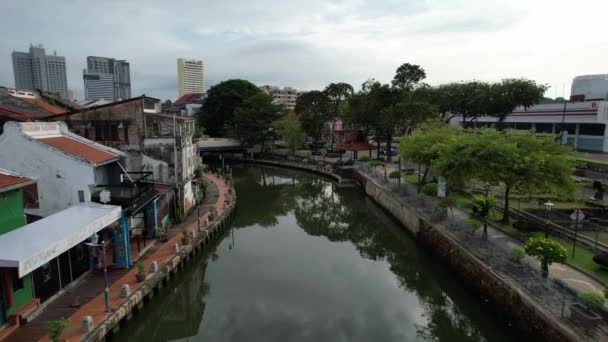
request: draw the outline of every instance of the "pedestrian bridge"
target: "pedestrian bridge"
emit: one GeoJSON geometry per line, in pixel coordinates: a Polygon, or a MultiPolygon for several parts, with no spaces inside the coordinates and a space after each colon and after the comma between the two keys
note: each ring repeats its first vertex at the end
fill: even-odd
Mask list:
{"type": "Polygon", "coordinates": [[[198,149],[199,153],[204,152],[241,152],[245,150],[240,141],[236,139],[226,138],[208,138],[198,142],[198,149]]]}

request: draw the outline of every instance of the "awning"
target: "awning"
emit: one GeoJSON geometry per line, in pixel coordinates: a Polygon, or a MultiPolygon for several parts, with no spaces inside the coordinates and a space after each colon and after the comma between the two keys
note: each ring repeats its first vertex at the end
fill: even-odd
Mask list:
{"type": "Polygon", "coordinates": [[[9,232],[0,236],[0,267],[18,268],[18,277],[23,277],[91,236],[121,218],[121,207],[88,202],[79,204],[9,232]]]}

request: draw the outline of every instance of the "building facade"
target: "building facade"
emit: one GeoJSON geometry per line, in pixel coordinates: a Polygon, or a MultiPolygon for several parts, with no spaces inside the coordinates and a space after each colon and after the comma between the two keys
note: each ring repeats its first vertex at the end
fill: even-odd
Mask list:
{"type": "Polygon", "coordinates": [[[285,108],[290,111],[294,111],[297,99],[297,98],[305,92],[289,87],[282,88],[274,86],[265,85],[259,88],[272,95],[274,99],[275,103],[282,105],[285,108]]]}
{"type": "Polygon", "coordinates": [[[51,93],[57,94],[63,98],[67,98],[68,94],[67,75],[65,57],[56,55],[56,52],[52,55],[46,55],[46,52],[42,45],[30,46],[29,52],[21,52],[13,51],[12,56],[13,68],[15,80],[15,87],[19,89],[30,90],[40,90],[51,93]]]}
{"type": "Polygon", "coordinates": [[[571,97],[578,98],[582,100],[608,100],[608,74],[598,74],[596,75],[586,75],[578,76],[573,79],[571,90],[571,97]]]}
{"type": "MultiPolygon", "coordinates": [[[[35,181],[31,179],[7,170],[0,169],[0,199],[3,203],[0,206],[0,236],[4,235],[21,227],[26,224],[26,218],[24,208],[24,195],[22,189],[27,186],[35,185],[35,181]]],[[[34,293],[31,273],[23,277],[19,277],[15,269],[0,267],[0,330],[12,320],[13,325],[17,323],[13,316],[29,306],[38,306],[34,299],[34,293]]]]}
{"type": "Polygon", "coordinates": [[[117,60],[113,58],[90,56],[87,59],[87,69],[83,69],[83,77],[85,92],[85,97],[87,100],[94,99],[106,99],[114,101],[131,98],[130,67],[128,62],[124,60],[117,60]]]}
{"type": "Polygon", "coordinates": [[[191,207],[192,198],[190,194],[195,193],[191,180],[194,176],[194,168],[199,164],[197,149],[193,141],[196,120],[191,117],[172,116],[161,112],[162,103],[159,99],[143,96],[126,100],[82,109],[69,114],[56,116],[52,120],[64,120],[73,132],[102,144],[116,148],[126,153],[125,169],[130,171],[145,172],[151,172],[154,182],[168,185],[175,189],[181,207],[187,212],[191,207]]]}
{"type": "Polygon", "coordinates": [[[179,98],[187,94],[196,93],[204,93],[204,65],[202,60],[194,60],[182,58],[177,59],[178,87],[179,98]]]}

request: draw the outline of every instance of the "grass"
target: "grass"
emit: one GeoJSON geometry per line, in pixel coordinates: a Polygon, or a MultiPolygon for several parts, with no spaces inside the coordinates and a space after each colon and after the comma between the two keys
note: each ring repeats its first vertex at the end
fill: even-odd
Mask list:
{"type": "Polygon", "coordinates": [[[296,157],[305,158],[309,158],[311,154],[311,151],[307,150],[297,150],[295,151],[295,155],[296,157]]]}
{"type": "MultiPolygon", "coordinates": [[[[551,239],[557,241],[565,247],[568,251],[568,255],[567,264],[577,267],[590,273],[606,284],[608,284],[608,270],[603,269],[592,260],[595,253],[586,246],[578,244],[576,249],[574,259],[572,256],[572,242],[556,237],[549,236],[551,239]]],[[[501,223],[502,213],[494,209],[490,213],[489,218],[489,222],[506,234],[517,239],[525,240],[530,237],[537,236],[544,236],[544,232],[535,232],[528,235],[523,235],[510,224],[501,223]]],[[[471,199],[459,193],[450,193],[449,195],[455,206],[468,213],[471,214],[471,199]]],[[[600,242],[604,239],[608,240],[608,233],[600,233],[600,242]]],[[[594,233],[588,233],[593,235],[595,237],[594,233]]]]}
{"type": "Polygon", "coordinates": [[[414,173],[412,174],[404,175],[403,178],[407,183],[414,184],[418,184],[418,175],[414,173]]]}

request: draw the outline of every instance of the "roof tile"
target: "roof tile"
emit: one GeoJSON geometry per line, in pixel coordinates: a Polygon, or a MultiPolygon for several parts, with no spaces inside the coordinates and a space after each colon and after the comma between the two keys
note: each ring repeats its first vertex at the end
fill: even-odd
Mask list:
{"type": "Polygon", "coordinates": [[[96,164],[104,163],[120,157],[118,155],[105,151],[89,144],[84,143],[72,138],[63,136],[61,137],[55,137],[41,138],[37,140],[62,151],[68,154],[91,163],[96,164]]]}

